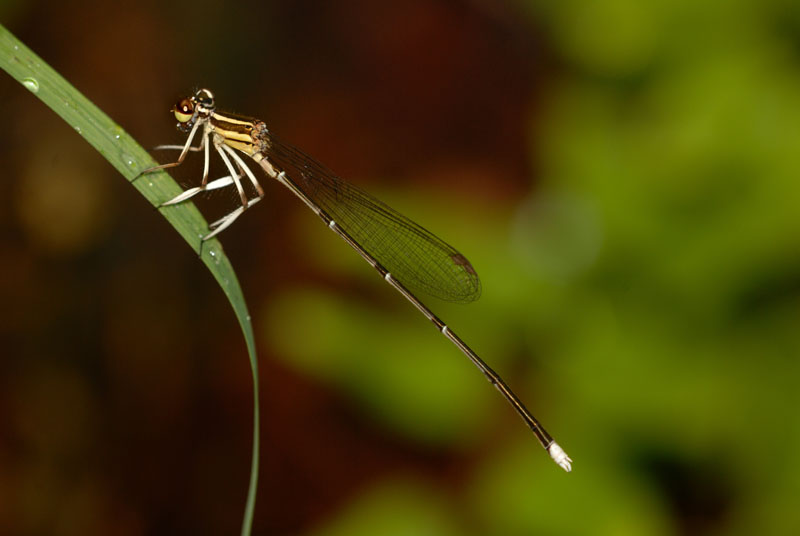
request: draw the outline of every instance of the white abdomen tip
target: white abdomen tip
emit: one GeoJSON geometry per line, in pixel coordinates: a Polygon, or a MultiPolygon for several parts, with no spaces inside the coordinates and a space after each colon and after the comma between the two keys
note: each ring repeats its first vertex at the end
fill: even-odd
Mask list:
{"type": "Polygon", "coordinates": [[[554,461],[567,472],[571,472],[571,464],[572,460],[560,446],[556,442],[552,442],[548,449],[549,454],[554,461]]]}

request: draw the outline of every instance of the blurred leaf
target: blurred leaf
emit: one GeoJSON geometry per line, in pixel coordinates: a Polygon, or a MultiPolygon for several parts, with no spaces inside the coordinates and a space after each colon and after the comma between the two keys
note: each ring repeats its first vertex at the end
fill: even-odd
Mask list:
{"type": "Polygon", "coordinates": [[[429,323],[412,309],[400,320],[393,315],[376,313],[373,306],[359,306],[357,302],[338,299],[323,292],[306,290],[290,290],[267,304],[264,329],[289,365],[347,392],[359,400],[360,406],[381,422],[421,440],[434,443],[448,442],[473,437],[486,417],[487,402],[493,394],[480,373],[434,329],[424,330],[429,323]],[[297,318],[304,318],[303,322],[286,322],[297,318]],[[309,326],[313,326],[313,337],[309,333],[309,326]]]}
{"type": "Polygon", "coordinates": [[[447,536],[464,535],[463,530],[453,524],[454,515],[435,492],[418,483],[406,481],[387,481],[376,487],[365,490],[356,500],[350,503],[347,510],[328,522],[321,528],[310,533],[314,536],[372,536],[376,534],[383,536],[447,536]]]}

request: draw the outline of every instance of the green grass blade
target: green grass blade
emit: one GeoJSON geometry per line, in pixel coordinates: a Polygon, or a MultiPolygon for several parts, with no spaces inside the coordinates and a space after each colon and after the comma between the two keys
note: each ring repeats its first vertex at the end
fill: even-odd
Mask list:
{"type": "MultiPolygon", "coordinates": [[[[157,165],[150,155],[115,123],[0,24],[0,67],[21,83],[70,125],[130,182],[142,170],[157,165]]],[[[202,260],[213,275],[227,297],[237,317],[245,339],[250,361],[254,387],[253,448],[249,489],[241,535],[250,536],[258,476],[259,432],[258,376],[253,329],[242,292],[234,271],[219,242],[213,238],[202,247],[202,260]]],[[[207,222],[192,203],[182,204],[159,211],[195,251],[199,251],[200,237],[208,232],[207,222]]],[[[153,206],[166,199],[170,199],[182,191],[179,185],[166,173],[162,171],[144,176],[132,184],[153,206]]]]}

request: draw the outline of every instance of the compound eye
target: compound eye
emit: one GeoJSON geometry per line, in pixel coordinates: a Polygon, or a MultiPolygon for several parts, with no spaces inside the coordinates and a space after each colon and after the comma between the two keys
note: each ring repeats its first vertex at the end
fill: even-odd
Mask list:
{"type": "Polygon", "coordinates": [[[176,103],[173,109],[174,115],[176,119],[179,123],[186,123],[192,118],[193,114],[193,110],[194,106],[192,102],[189,98],[183,98],[177,103],[176,103]]]}

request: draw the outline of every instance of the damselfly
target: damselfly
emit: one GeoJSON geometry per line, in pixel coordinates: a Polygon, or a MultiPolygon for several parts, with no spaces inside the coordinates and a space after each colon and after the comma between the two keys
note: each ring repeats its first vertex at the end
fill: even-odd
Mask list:
{"type": "Polygon", "coordinates": [[[470,262],[458,251],[425,229],[361,190],[345,182],[312,158],[275,137],[262,121],[217,111],[212,92],[201,88],[193,96],[180,99],[173,108],[178,130],[189,134],[184,145],[164,145],[156,148],[182,150],[177,161],[147,169],[143,174],[180,165],[189,151],[203,151],[205,156],[201,186],[190,188],[160,206],[173,205],[187,200],[201,192],[235,185],[242,205],[209,225],[211,232],[202,239],[203,243],[231,225],[240,215],[263,197],[264,192],[255,176],[238,153],[244,154],[261,166],[268,176],[283,184],[321,218],[325,224],[363,257],[382,277],[408,300],[480,370],[519,414],[557,464],[567,471],[571,470],[571,459],[547,432],[500,376],[493,370],[437,316],[415,296],[415,292],[420,291],[448,301],[471,302],[480,296],[480,281],[470,262]],[[209,155],[211,147],[218,152],[230,175],[209,182],[209,155]],[[258,195],[249,199],[242,184],[246,176],[258,195]],[[192,142],[199,131],[200,143],[193,147],[192,142]]]}

